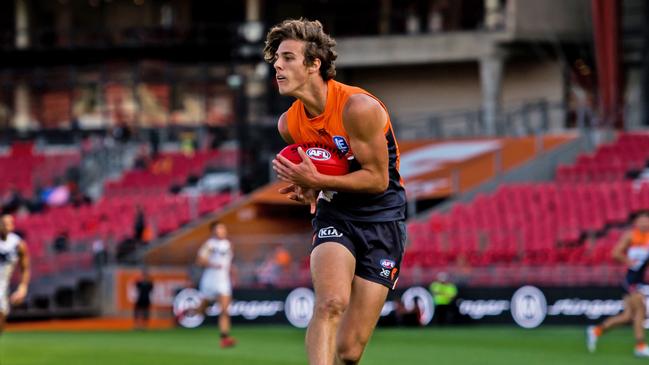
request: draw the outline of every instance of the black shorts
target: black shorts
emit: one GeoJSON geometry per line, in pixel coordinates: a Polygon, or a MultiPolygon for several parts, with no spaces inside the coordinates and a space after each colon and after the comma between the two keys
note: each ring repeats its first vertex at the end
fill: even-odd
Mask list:
{"type": "Polygon", "coordinates": [[[640,271],[628,269],[623,282],[622,283],[622,287],[625,293],[632,294],[638,291],[640,287],[647,285],[644,281],[644,270],[640,271]]]}
{"type": "Polygon", "coordinates": [[[312,220],[314,231],[312,249],[325,242],[334,242],[339,243],[348,249],[356,259],[355,275],[370,281],[381,284],[391,289],[395,288],[398,279],[401,261],[403,257],[406,240],[406,229],[404,221],[374,222],[367,222],[349,221],[318,217],[312,220]]]}

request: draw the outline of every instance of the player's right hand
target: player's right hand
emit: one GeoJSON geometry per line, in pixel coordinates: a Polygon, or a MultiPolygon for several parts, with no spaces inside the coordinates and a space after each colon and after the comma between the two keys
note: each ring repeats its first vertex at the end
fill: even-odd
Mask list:
{"type": "Polygon", "coordinates": [[[294,184],[290,185],[280,189],[278,193],[284,194],[288,194],[288,198],[297,202],[310,205],[310,210],[311,214],[314,214],[316,210],[316,205],[318,193],[315,189],[311,189],[303,188],[294,184]]]}

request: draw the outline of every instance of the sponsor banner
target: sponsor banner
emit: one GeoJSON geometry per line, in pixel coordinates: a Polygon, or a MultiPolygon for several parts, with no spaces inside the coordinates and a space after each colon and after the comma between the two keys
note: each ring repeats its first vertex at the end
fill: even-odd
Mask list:
{"type": "MultiPolygon", "coordinates": [[[[606,317],[618,314],[623,310],[622,290],[616,287],[546,288],[527,285],[522,287],[502,288],[459,288],[459,295],[455,302],[457,315],[455,321],[459,323],[486,323],[511,324],[530,329],[547,324],[585,324],[600,321],[606,317]]],[[[305,328],[311,319],[315,302],[313,291],[309,287],[283,290],[235,290],[233,294],[234,300],[229,310],[233,322],[280,323],[290,324],[299,328],[305,328]]],[[[433,298],[428,289],[421,285],[392,291],[382,310],[379,325],[394,324],[395,310],[401,305],[407,312],[418,306],[421,324],[428,325],[435,320],[435,307],[433,298]]],[[[188,327],[196,327],[206,322],[215,323],[221,309],[218,304],[211,305],[204,314],[193,313],[191,309],[197,307],[201,300],[200,293],[194,289],[188,288],[179,292],[174,301],[173,311],[181,326],[188,327]]],[[[385,266],[391,265],[386,259],[385,266]]]]}
{"type": "MultiPolygon", "coordinates": [[[[306,328],[313,314],[315,297],[311,288],[297,288],[286,290],[234,290],[232,303],[229,310],[233,323],[287,323],[299,328],[306,328]]],[[[191,328],[197,327],[207,322],[215,323],[221,311],[220,305],[216,303],[208,307],[204,314],[196,313],[192,310],[200,304],[202,299],[200,294],[195,288],[187,288],[180,291],[175,297],[173,307],[173,313],[180,326],[191,328]]],[[[412,287],[405,290],[398,290],[399,295],[406,310],[412,310],[417,304],[422,314],[421,322],[427,324],[432,320],[434,312],[434,303],[431,294],[424,287],[412,287]]],[[[394,314],[397,305],[391,300],[387,300],[381,313],[381,317],[389,317],[394,314]]]]}
{"type": "Polygon", "coordinates": [[[545,288],[526,285],[521,287],[507,288],[461,288],[457,302],[457,309],[463,322],[484,323],[513,323],[524,328],[535,328],[543,324],[585,324],[600,321],[605,317],[615,315],[623,311],[622,289],[617,287],[595,287],[565,288],[557,287],[545,288]]]}

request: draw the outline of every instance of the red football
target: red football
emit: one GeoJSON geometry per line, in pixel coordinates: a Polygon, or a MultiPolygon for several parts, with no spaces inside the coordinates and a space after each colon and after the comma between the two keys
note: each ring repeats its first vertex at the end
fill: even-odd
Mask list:
{"type": "Polygon", "coordinates": [[[343,175],[348,173],[349,169],[349,163],[346,157],[336,149],[322,144],[306,144],[293,144],[288,146],[281,150],[279,154],[286,158],[290,161],[297,164],[301,163],[302,159],[298,152],[297,148],[301,147],[320,173],[327,175],[343,175]]]}

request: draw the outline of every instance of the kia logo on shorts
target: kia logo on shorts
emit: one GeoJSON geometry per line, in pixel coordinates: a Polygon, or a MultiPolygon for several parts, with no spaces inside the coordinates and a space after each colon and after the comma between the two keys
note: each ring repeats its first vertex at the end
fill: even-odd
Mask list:
{"type": "Polygon", "coordinates": [[[547,303],[544,294],[537,288],[533,286],[523,286],[516,291],[512,297],[510,307],[511,313],[514,320],[521,327],[530,329],[538,327],[544,320],[547,314],[547,303]]]}
{"type": "Polygon", "coordinates": [[[328,151],[324,149],[316,147],[312,147],[312,148],[307,149],[306,153],[311,159],[319,161],[325,161],[330,159],[332,154],[328,151]]]}

